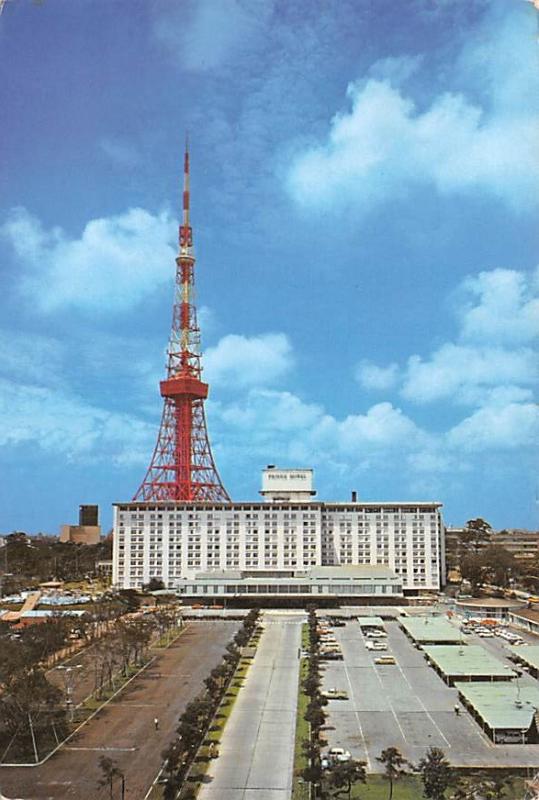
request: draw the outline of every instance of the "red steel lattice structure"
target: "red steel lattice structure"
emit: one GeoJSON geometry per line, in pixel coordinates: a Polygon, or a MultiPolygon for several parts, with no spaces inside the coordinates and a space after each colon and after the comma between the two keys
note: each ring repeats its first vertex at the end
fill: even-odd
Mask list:
{"type": "Polygon", "coordinates": [[[208,396],[208,384],[201,381],[200,335],[195,306],[193,302],[195,258],[193,254],[193,236],[190,221],[189,155],[187,147],[184,160],[183,218],[179,230],[179,253],[176,259],[176,274],[172,326],[168,350],[167,377],[160,384],[160,392],[165,401],[157,443],[147,472],[133,499],[135,501],[195,501],[230,502],[230,498],[223,485],[215,465],[208,436],[203,402],[208,396]]]}

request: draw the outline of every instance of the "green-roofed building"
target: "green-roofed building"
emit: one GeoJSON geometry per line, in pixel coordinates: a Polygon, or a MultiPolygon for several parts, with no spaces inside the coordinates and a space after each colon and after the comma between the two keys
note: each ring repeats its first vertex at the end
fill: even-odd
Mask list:
{"type": "Polygon", "coordinates": [[[439,615],[432,615],[428,616],[418,616],[400,617],[399,622],[404,631],[417,645],[438,644],[453,644],[461,642],[463,636],[458,629],[451,624],[445,616],[439,615]]]}
{"type": "Polygon", "coordinates": [[[538,742],[538,730],[539,686],[521,685],[515,681],[493,683],[489,682],[465,683],[455,683],[461,701],[494,742],[500,744],[520,744],[538,742]]]}
{"type": "Polygon", "coordinates": [[[513,660],[517,659],[519,663],[527,665],[531,674],[535,677],[539,677],[539,645],[512,645],[509,648],[513,655],[513,660]]]}
{"type": "Polygon", "coordinates": [[[368,629],[384,629],[384,622],[381,617],[373,616],[369,616],[367,617],[358,617],[357,620],[361,628],[368,629]]]}
{"type": "Polygon", "coordinates": [[[505,665],[479,645],[466,645],[462,646],[448,645],[431,645],[423,647],[427,660],[450,686],[459,681],[508,681],[516,676],[515,672],[505,665]]]}

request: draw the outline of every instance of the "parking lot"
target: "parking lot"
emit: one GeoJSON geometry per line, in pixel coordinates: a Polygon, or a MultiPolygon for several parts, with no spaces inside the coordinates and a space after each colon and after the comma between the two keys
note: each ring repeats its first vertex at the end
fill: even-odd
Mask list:
{"type": "MultiPolygon", "coordinates": [[[[415,648],[395,621],[386,622],[388,652],[396,658],[396,665],[376,666],[374,659],[387,653],[369,652],[365,645],[366,641],[357,622],[350,620],[344,628],[334,628],[333,633],[342,647],[343,661],[328,661],[323,672],[323,689],[335,688],[347,690],[348,700],[332,700],[327,707],[328,715],[326,734],[329,746],[341,746],[357,758],[365,760],[370,771],[383,771],[376,758],[385,747],[396,746],[408,760],[416,763],[430,746],[440,747],[454,765],[471,766],[537,766],[539,762],[538,747],[530,745],[495,746],[465,710],[456,716],[454,708],[458,700],[456,690],[447,686],[425,660],[421,651],[415,648]]],[[[484,642],[502,657],[502,644],[491,639],[485,640],[467,637],[475,643],[484,642]]]]}

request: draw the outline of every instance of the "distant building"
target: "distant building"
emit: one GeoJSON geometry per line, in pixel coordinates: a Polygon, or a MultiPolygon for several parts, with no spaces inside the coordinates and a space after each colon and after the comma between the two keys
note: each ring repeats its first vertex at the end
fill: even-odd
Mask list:
{"type": "Polygon", "coordinates": [[[131,502],[114,504],[113,584],[119,588],[139,588],[153,577],[160,578],[167,587],[174,588],[202,573],[233,570],[270,577],[285,572],[290,574],[319,567],[348,566],[386,566],[401,580],[404,594],[417,594],[424,590],[439,590],[444,583],[445,571],[444,548],[444,529],[440,502],[359,502],[355,497],[348,503],[313,501],[312,470],[280,470],[268,468],[263,472],[262,493],[266,502],[215,503],[209,502],[131,502]]]}
{"type": "Polygon", "coordinates": [[[79,525],[73,525],[65,524],[61,526],[59,538],[60,542],[71,542],[77,544],[92,545],[100,543],[101,531],[98,516],[98,505],[79,505],[79,525]]]}
{"type": "Polygon", "coordinates": [[[468,552],[480,551],[489,546],[501,546],[512,554],[515,559],[523,565],[539,558],[539,531],[531,531],[519,529],[502,530],[498,532],[493,531],[485,541],[478,541],[476,546],[466,546],[463,542],[463,536],[465,529],[461,527],[452,527],[448,526],[445,533],[446,551],[446,559],[448,571],[454,569],[458,566],[463,555],[468,552]]]}

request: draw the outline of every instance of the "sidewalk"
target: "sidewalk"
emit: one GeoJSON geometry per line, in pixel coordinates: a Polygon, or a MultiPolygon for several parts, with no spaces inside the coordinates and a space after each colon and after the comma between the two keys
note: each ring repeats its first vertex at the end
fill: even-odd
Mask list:
{"type": "Polygon", "coordinates": [[[266,614],[264,618],[266,625],[255,659],[236,701],[222,740],[219,757],[210,764],[205,783],[198,794],[199,800],[285,800],[290,797],[292,784],[298,677],[299,666],[298,651],[300,644],[302,618],[291,624],[292,620],[266,614]]]}

